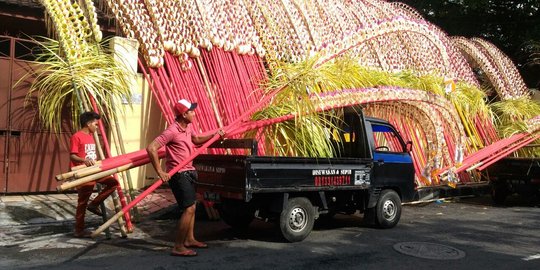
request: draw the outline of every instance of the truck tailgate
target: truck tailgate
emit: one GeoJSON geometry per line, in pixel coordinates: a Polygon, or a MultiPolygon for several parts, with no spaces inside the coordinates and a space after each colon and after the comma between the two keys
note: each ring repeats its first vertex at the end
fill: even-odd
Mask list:
{"type": "Polygon", "coordinates": [[[252,193],[286,192],[324,190],[363,189],[370,187],[372,160],[368,159],[349,158],[329,159],[302,158],[292,157],[241,156],[234,155],[201,155],[195,159],[194,164],[199,173],[198,190],[203,191],[209,191],[219,193],[228,197],[245,198],[252,193]]]}

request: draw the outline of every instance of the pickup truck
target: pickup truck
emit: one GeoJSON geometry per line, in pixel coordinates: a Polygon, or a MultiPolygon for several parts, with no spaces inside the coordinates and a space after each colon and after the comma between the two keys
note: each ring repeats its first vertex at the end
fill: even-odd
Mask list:
{"type": "Polygon", "coordinates": [[[205,199],[213,201],[224,222],[234,228],[247,228],[254,218],[277,222],[284,238],[291,242],[301,241],[309,235],[316,219],[323,215],[330,216],[337,213],[347,214],[364,213],[364,221],[379,228],[392,228],[400,221],[402,202],[412,201],[415,195],[414,170],[410,152],[411,143],[405,143],[394,127],[386,121],[380,119],[364,117],[360,108],[346,108],[341,126],[328,131],[329,138],[335,146],[336,157],[328,158],[265,156],[257,156],[257,142],[251,139],[229,139],[217,142],[211,147],[250,149],[248,155],[218,155],[214,154],[200,155],[193,161],[198,173],[197,191],[204,195],[205,199]]]}

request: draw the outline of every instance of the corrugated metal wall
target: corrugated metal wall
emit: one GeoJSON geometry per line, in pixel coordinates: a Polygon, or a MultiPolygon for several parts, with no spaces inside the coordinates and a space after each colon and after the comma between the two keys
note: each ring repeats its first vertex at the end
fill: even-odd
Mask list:
{"type": "MultiPolygon", "coordinates": [[[[54,175],[67,171],[69,158],[68,149],[70,132],[68,128],[61,134],[53,134],[44,129],[39,121],[35,98],[25,99],[32,79],[28,78],[23,81],[18,81],[36,66],[29,60],[33,60],[32,50],[35,46],[31,41],[5,36],[0,36],[0,164],[1,168],[0,181],[0,193],[22,193],[55,191],[57,184],[54,179],[54,175]]],[[[59,107],[59,113],[63,113],[67,120],[69,112],[61,112],[59,107]]]]}

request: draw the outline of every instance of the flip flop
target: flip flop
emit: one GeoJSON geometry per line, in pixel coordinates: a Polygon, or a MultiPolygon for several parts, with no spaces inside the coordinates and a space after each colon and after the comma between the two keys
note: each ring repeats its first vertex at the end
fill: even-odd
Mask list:
{"type": "Polygon", "coordinates": [[[208,248],[208,245],[205,243],[200,242],[200,244],[197,244],[185,246],[187,248],[197,248],[204,249],[208,248]]]}
{"type": "Polygon", "coordinates": [[[181,252],[171,251],[170,255],[173,256],[186,257],[190,257],[197,256],[197,252],[188,249],[188,250],[183,251],[181,252]]]}
{"type": "Polygon", "coordinates": [[[90,204],[87,208],[87,210],[95,214],[95,215],[102,216],[104,215],[102,213],[98,206],[90,206],[90,204]]]}

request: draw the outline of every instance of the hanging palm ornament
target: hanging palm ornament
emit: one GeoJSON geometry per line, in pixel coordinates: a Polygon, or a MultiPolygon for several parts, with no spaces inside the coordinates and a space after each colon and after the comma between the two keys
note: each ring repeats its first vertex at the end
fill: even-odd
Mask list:
{"type": "MultiPolygon", "coordinates": [[[[130,96],[128,69],[115,59],[111,53],[106,50],[102,42],[102,34],[97,23],[97,17],[94,5],[91,0],[74,3],[69,0],[62,1],[42,0],[41,2],[46,9],[46,22],[51,38],[40,38],[36,41],[40,48],[40,52],[37,56],[39,67],[35,74],[28,74],[36,77],[30,89],[29,96],[36,93],[38,97],[38,107],[41,118],[46,126],[56,131],[60,131],[61,115],[57,111],[67,105],[71,108],[73,119],[77,119],[81,112],[90,109],[91,99],[95,99],[99,111],[104,111],[112,118],[117,111],[112,105],[114,99],[130,96]]],[[[75,120],[72,126],[77,127],[78,125],[75,120]]]]}

